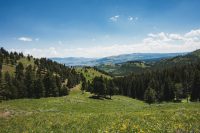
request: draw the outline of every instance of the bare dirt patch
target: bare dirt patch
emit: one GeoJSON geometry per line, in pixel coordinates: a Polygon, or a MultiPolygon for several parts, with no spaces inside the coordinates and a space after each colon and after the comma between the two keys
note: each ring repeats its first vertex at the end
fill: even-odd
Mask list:
{"type": "Polygon", "coordinates": [[[5,111],[7,112],[0,112],[0,118],[6,118],[12,115],[10,111],[5,111]]]}

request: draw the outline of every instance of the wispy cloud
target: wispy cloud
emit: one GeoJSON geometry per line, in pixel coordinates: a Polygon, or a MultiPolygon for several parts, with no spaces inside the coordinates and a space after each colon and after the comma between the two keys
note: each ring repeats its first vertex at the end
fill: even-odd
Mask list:
{"type": "Polygon", "coordinates": [[[20,41],[29,42],[33,41],[33,39],[29,37],[19,37],[18,40],[20,41]]]}
{"type": "Polygon", "coordinates": [[[116,16],[110,17],[110,20],[114,22],[118,21],[118,20],[120,16],[118,15],[114,15],[116,16]]]}
{"type": "Polygon", "coordinates": [[[131,21],[136,22],[138,19],[138,17],[129,16],[128,19],[128,21],[131,21]]]}

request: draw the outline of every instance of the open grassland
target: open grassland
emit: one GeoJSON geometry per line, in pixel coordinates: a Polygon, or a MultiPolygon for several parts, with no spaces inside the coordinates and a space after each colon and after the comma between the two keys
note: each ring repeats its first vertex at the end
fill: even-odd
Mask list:
{"type": "Polygon", "coordinates": [[[27,99],[23,99],[7,101],[3,101],[0,105],[0,132],[5,133],[9,132],[10,133],[35,132],[49,133],[66,132],[68,133],[73,132],[78,133],[76,132],[87,133],[92,132],[96,133],[111,132],[145,132],[149,133],[156,132],[191,132],[200,133],[200,103],[169,103],[157,104],[149,105],[143,102],[137,100],[122,96],[113,96],[112,100],[104,99],[106,100],[90,99],[91,94],[87,93],[82,94],[78,88],[74,88],[68,96],[56,98],[27,99]]]}

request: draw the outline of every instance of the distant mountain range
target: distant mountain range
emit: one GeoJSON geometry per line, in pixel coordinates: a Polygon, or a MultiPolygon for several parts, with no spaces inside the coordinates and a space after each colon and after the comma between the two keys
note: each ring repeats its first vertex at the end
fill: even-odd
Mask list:
{"type": "Polygon", "coordinates": [[[91,58],[75,57],[57,58],[49,58],[56,62],[64,64],[68,66],[96,66],[104,64],[112,64],[121,63],[129,61],[146,61],[151,60],[149,61],[156,60],[157,60],[169,58],[181,55],[184,55],[188,53],[135,53],[131,54],[124,54],[116,56],[112,56],[101,58],[91,58]]]}

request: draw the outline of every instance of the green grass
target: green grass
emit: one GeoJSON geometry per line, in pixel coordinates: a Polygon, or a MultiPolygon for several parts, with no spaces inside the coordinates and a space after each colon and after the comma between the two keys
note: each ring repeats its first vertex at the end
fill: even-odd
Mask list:
{"type": "Polygon", "coordinates": [[[96,77],[104,76],[102,77],[106,78],[110,79],[111,77],[100,72],[95,70],[96,69],[90,68],[77,68],[76,71],[83,74],[86,79],[87,80],[91,81],[96,77]]]}
{"type": "Polygon", "coordinates": [[[20,62],[25,66],[23,67],[28,67],[26,66],[30,65],[34,66],[34,62],[33,57],[32,59],[31,57],[29,62],[28,58],[21,58],[16,62],[20,62]]]}
{"type": "Polygon", "coordinates": [[[15,67],[12,65],[11,64],[7,65],[4,64],[2,67],[2,71],[3,75],[7,72],[9,72],[9,74],[14,75],[15,73],[15,67]]]}
{"type": "Polygon", "coordinates": [[[122,96],[115,96],[110,100],[100,100],[88,98],[92,95],[88,93],[81,94],[79,87],[73,89],[69,96],[53,98],[29,99],[21,99],[17,100],[3,101],[0,105],[0,132],[5,133],[16,132],[14,133],[31,132],[54,133],[61,132],[87,133],[92,132],[96,133],[111,132],[145,132],[149,133],[156,132],[190,132],[188,131],[200,132],[200,103],[171,103],[157,104],[149,105],[141,101],[122,96]]]}

